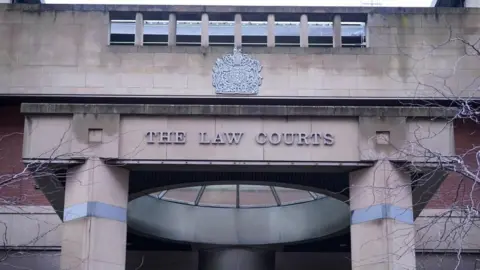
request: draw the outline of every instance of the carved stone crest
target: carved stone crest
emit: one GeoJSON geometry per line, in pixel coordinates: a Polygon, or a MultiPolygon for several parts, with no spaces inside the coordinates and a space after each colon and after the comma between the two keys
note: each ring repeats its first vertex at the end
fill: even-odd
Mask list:
{"type": "Polygon", "coordinates": [[[212,81],[213,86],[216,90],[216,94],[258,94],[262,82],[261,71],[262,67],[259,61],[254,59],[247,55],[241,53],[240,49],[234,47],[233,54],[228,54],[217,60],[213,68],[212,81]]]}

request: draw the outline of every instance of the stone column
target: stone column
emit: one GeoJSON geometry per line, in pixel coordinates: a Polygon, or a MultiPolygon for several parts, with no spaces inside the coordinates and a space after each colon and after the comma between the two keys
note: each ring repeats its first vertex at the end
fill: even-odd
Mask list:
{"type": "Polygon", "coordinates": [[[217,249],[207,249],[199,251],[199,263],[198,270],[214,270],[237,269],[260,270],[275,270],[275,250],[262,250],[242,248],[219,248],[217,249]]]}
{"type": "Polygon", "coordinates": [[[67,174],[65,193],[65,203],[61,258],[61,270],[99,270],[103,269],[116,270],[124,270],[126,257],[126,237],[127,229],[126,222],[127,212],[129,172],[125,168],[108,166],[98,159],[90,158],[84,164],[70,169],[67,174]]]}
{"type": "Polygon", "coordinates": [[[275,15],[273,14],[269,14],[267,18],[267,47],[275,47],[275,15]]]}
{"type": "Polygon", "coordinates": [[[136,13],[135,28],[135,45],[138,46],[143,46],[144,38],[144,23],[143,14],[141,13],[136,13]]]}
{"type": "Polygon", "coordinates": [[[207,13],[203,13],[201,16],[201,46],[206,47],[210,46],[209,45],[209,16],[207,13]]]}
{"type": "Polygon", "coordinates": [[[309,45],[308,34],[309,36],[308,18],[306,14],[302,14],[300,18],[300,47],[308,47],[309,45]]]}
{"type": "Polygon", "coordinates": [[[176,14],[172,13],[169,14],[168,31],[168,46],[175,46],[176,44],[177,27],[177,23],[176,14]]]}
{"type": "Polygon", "coordinates": [[[234,21],[234,46],[237,47],[241,47],[242,45],[242,18],[241,14],[235,14],[234,21]]]}
{"type": "Polygon", "coordinates": [[[341,17],[340,15],[336,15],[334,16],[333,25],[333,47],[337,48],[342,47],[342,43],[341,24],[341,17]]]}
{"type": "Polygon", "coordinates": [[[351,244],[352,270],[386,270],[415,269],[415,233],[412,206],[411,179],[408,174],[400,170],[387,160],[380,160],[372,167],[350,173],[350,205],[352,214],[351,221],[351,244]]]}

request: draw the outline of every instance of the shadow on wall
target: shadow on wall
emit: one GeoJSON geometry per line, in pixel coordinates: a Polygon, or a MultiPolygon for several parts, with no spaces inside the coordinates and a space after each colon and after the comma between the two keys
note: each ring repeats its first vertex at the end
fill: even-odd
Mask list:
{"type": "MultiPolygon", "coordinates": [[[[127,266],[126,270],[154,270],[158,269],[167,270],[197,270],[197,252],[167,252],[128,252],[127,257],[127,266]]],[[[307,270],[316,270],[320,269],[329,270],[351,270],[349,257],[349,253],[284,253],[278,252],[276,258],[276,270],[294,270],[298,269],[307,270]]],[[[9,253],[8,259],[0,263],[0,269],[24,269],[47,270],[54,270],[59,269],[60,256],[60,252],[56,251],[48,252],[19,252],[15,251],[9,253]]],[[[417,254],[417,270],[449,270],[453,269],[464,270],[474,270],[477,265],[478,254],[462,254],[461,264],[456,269],[457,259],[455,254],[448,255],[442,254],[417,254]]],[[[0,256],[4,256],[5,252],[0,252],[0,256]]]]}

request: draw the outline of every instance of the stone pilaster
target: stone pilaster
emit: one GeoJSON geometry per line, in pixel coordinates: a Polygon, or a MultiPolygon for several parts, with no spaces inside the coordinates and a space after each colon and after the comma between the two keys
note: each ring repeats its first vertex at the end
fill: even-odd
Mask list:
{"type": "Polygon", "coordinates": [[[68,171],[65,190],[65,203],[61,258],[61,270],[98,270],[102,269],[117,270],[125,270],[126,237],[127,229],[126,222],[127,212],[129,171],[119,167],[106,166],[101,160],[90,158],[82,165],[74,167],[68,171]]]}
{"type": "Polygon", "coordinates": [[[372,167],[350,173],[350,203],[352,216],[351,221],[351,242],[352,270],[386,270],[415,269],[415,234],[412,207],[411,181],[410,176],[393,165],[390,161],[380,160],[372,167]]]}

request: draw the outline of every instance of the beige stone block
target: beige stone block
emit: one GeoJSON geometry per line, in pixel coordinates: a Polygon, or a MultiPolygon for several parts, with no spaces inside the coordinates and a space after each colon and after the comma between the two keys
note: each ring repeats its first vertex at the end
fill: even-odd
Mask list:
{"type": "Polygon", "coordinates": [[[291,75],[290,80],[290,87],[293,89],[319,89],[323,88],[323,85],[327,79],[323,75],[325,71],[322,69],[312,68],[308,68],[310,69],[298,70],[297,74],[291,75]]]}
{"type": "Polygon", "coordinates": [[[49,79],[45,77],[42,70],[43,70],[41,66],[37,66],[33,67],[21,67],[13,69],[11,73],[10,82],[11,87],[36,87],[50,84],[49,83],[49,79]]]}
{"type": "MultiPolygon", "coordinates": [[[[187,82],[190,79],[191,75],[181,74],[172,73],[168,74],[155,74],[154,77],[154,87],[157,88],[167,88],[182,89],[187,88],[187,82]]],[[[202,87],[202,85],[195,85],[195,87],[202,87]]],[[[189,87],[191,85],[189,84],[188,84],[189,87]]]]}
{"type": "MultiPolygon", "coordinates": [[[[10,65],[12,63],[11,46],[10,39],[5,38],[0,40],[0,66],[6,65],[10,65]]],[[[5,37],[10,37],[13,28],[11,25],[5,24],[4,25],[0,25],[0,36],[5,37]]]]}
{"type": "Polygon", "coordinates": [[[77,64],[78,48],[77,38],[80,34],[81,30],[79,26],[75,25],[52,25],[48,27],[44,25],[28,24],[17,26],[12,34],[12,39],[13,57],[18,64],[25,65],[50,65],[73,66],[77,64]]]}
{"type": "Polygon", "coordinates": [[[90,253],[89,260],[98,261],[120,265],[124,265],[126,258],[126,245],[127,227],[126,223],[102,218],[90,218],[91,225],[87,237],[90,238],[91,243],[90,248],[90,253]]]}
{"type": "MultiPolygon", "coordinates": [[[[288,157],[288,160],[292,160],[299,161],[297,160],[310,161],[311,159],[311,152],[309,148],[314,148],[318,151],[321,146],[303,145],[305,146],[287,145],[281,143],[277,145],[265,144],[264,147],[264,160],[285,160],[285,157],[288,157]]],[[[312,132],[312,128],[310,118],[304,117],[306,118],[264,118],[263,131],[265,133],[269,136],[274,133],[307,133],[307,134],[312,132]]]]}
{"type": "Polygon", "coordinates": [[[411,209],[412,207],[411,183],[410,176],[396,167],[390,162],[386,160],[380,160],[372,168],[363,169],[350,173],[350,206],[352,210],[366,208],[373,205],[384,204],[392,204],[407,209],[411,209]]]}
{"type": "Polygon", "coordinates": [[[0,65],[0,93],[6,93],[10,87],[11,85],[11,71],[9,67],[3,66],[0,65]]]}
{"type": "Polygon", "coordinates": [[[98,71],[94,72],[88,73],[86,75],[86,87],[115,87],[120,86],[121,79],[121,75],[119,73],[106,71],[98,71]]]}
{"type": "MultiPolygon", "coordinates": [[[[266,68],[288,68],[290,67],[292,62],[290,58],[290,55],[286,54],[252,54],[251,57],[259,61],[262,66],[266,68]]],[[[304,64],[308,64],[308,58],[306,57],[298,57],[295,59],[300,59],[305,61],[304,64]]]]}
{"type": "Polygon", "coordinates": [[[108,204],[120,207],[126,208],[128,201],[128,171],[123,168],[105,165],[100,159],[90,159],[86,160],[85,164],[77,166],[69,170],[65,191],[65,208],[90,201],[94,201],[108,204]]]}
{"type": "Polygon", "coordinates": [[[100,25],[107,25],[109,22],[109,18],[108,13],[96,11],[90,11],[88,12],[75,12],[74,15],[74,22],[75,24],[84,25],[90,27],[94,26],[97,27],[100,25]]]}
{"type": "Polygon", "coordinates": [[[123,116],[121,120],[120,130],[122,135],[120,142],[119,156],[123,159],[135,158],[150,159],[166,159],[166,145],[156,144],[147,144],[148,139],[146,134],[149,132],[167,131],[167,119],[164,117],[155,117],[153,116],[149,117],[123,116]]]}
{"type": "Polygon", "coordinates": [[[23,24],[38,24],[36,25],[44,24],[49,25],[47,24],[52,24],[55,22],[57,14],[61,14],[63,12],[59,12],[45,11],[40,13],[36,12],[23,12],[20,14],[22,21],[23,24]]]}
{"type": "Polygon", "coordinates": [[[140,87],[153,88],[154,84],[154,78],[152,74],[138,73],[122,73],[121,76],[121,83],[122,87],[140,87]]]}
{"type": "Polygon", "coordinates": [[[59,72],[61,73],[50,74],[51,84],[51,86],[56,87],[85,87],[86,85],[86,74],[81,72],[70,73],[64,72],[59,72]]]}
{"type": "Polygon", "coordinates": [[[432,157],[437,157],[435,155],[450,156],[455,154],[453,123],[440,120],[425,120],[417,119],[415,120],[407,120],[408,133],[403,149],[409,159],[416,160],[427,160],[432,157]]]}
{"type": "Polygon", "coordinates": [[[11,231],[10,230],[13,226],[13,220],[14,215],[8,214],[3,214],[5,215],[0,215],[0,235],[5,236],[0,238],[0,243],[2,246],[7,245],[7,246],[11,245],[12,241],[15,241],[15,239],[12,239],[13,234],[9,232],[11,231]]]}
{"type": "Polygon", "coordinates": [[[358,84],[357,80],[357,76],[329,76],[323,80],[322,89],[356,89],[358,84]]]}
{"type": "MultiPolygon", "coordinates": [[[[352,91],[348,89],[333,89],[335,90],[329,89],[322,89],[320,90],[315,90],[313,91],[313,95],[316,97],[349,97],[351,96],[350,92],[352,91]]],[[[300,89],[299,91],[299,96],[300,94],[300,89]]]]}
{"type": "Polygon", "coordinates": [[[218,57],[221,57],[221,55],[215,54],[209,54],[205,55],[201,54],[197,54],[189,53],[191,54],[187,54],[187,59],[188,67],[191,69],[196,69],[194,70],[203,69],[211,70],[211,69],[214,65],[218,57]]]}
{"type": "Polygon", "coordinates": [[[264,160],[264,149],[255,142],[255,135],[262,131],[263,127],[262,118],[248,118],[238,119],[226,117],[227,118],[217,118],[215,121],[215,133],[225,137],[224,133],[234,133],[229,136],[232,136],[239,133],[243,134],[240,138],[240,144],[230,143],[224,139],[225,144],[219,144],[215,145],[215,155],[214,159],[225,160],[264,160]]]}
{"type": "Polygon", "coordinates": [[[416,89],[419,84],[408,80],[410,80],[410,76],[407,75],[403,76],[400,74],[391,73],[389,74],[385,74],[381,76],[370,75],[364,76],[358,76],[357,79],[358,88],[367,90],[391,90],[412,89],[416,89]]]}
{"type": "Polygon", "coordinates": [[[155,66],[164,67],[177,67],[188,66],[188,61],[187,54],[181,53],[155,53],[153,57],[154,64],[155,66]]]}
{"type": "Polygon", "coordinates": [[[107,158],[118,158],[119,133],[120,117],[118,114],[73,114],[72,129],[73,140],[71,146],[72,153],[71,154],[72,157],[78,157],[82,158],[92,156],[107,158]],[[94,130],[97,134],[96,138],[91,138],[91,131],[94,130]],[[95,140],[101,140],[96,142],[95,140]]]}
{"type": "Polygon", "coordinates": [[[367,73],[372,74],[379,74],[381,75],[385,69],[385,68],[389,66],[390,59],[390,55],[358,55],[357,58],[359,68],[364,69],[366,69],[367,73]]]}
{"type": "Polygon", "coordinates": [[[290,79],[292,76],[296,76],[296,70],[291,69],[287,68],[265,68],[261,70],[263,79],[261,89],[275,89],[288,88],[290,85],[290,79]]]}
{"type": "Polygon", "coordinates": [[[4,9],[6,10],[0,10],[0,23],[4,24],[19,24],[21,23],[22,15],[20,12],[11,11],[4,9]]]}
{"type": "Polygon", "coordinates": [[[154,62],[154,54],[146,53],[122,53],[121,55],[120,53],[122,69],[125,72],[140,72],[147,68],[152,67],[154,62]]]}
{"type": "MultiPolygon", "coordinates": [[[[165,129],[157,129],[154,131],[170,131],[185,132],[186,136],[186,144],[170,144],[161,146],[162,148],[166,148],[166,158],[169,159],[206,160],[211,160],[216,158],[216,146],[209,144],[200,144],[200,133],[202,132],[207,133],[210,138],[216,133],[215,118],[200,117],[196,118],[182,117],[174,117],[168,118],[165,129]]],[[[159,145],[152,145],[151,147],[159,147],[159,145]]]]}
{"type": "Polygon", "coordinates": [[[354,138],[357,138],[358,134],[358,120],[353,118],[349,119],[342,119],[342,120],[330,118],[311,118],[311,126],[312,132],[321,133],[330,133],[335,140],[333,145],[329,146],[323,145],[318,148],[311,148],[310,150],[311,161],[324,161],[328,160],[341,161],[355,161],[359,160],[359,150],[355,142],[354,138]]]}
{"type": "Polygon", "coordinates": [[[323,63],[323,67],[326,69],[356,69],[360,66],[358,66],[357,55],[338,55],[334,54],[332,55],[321,55],[321,58],[323,63]]]}
{"type": "Polygon", "coordinates": [[[25,125],[23,151],[23,158],[66,158],[71,152],[71,139],[72,141],[71,120],[69,117],[59,116],[36,116],[33,118],[27,117],[25,121],[25,125]]]}
{"type": "Polygon", "coordinates": [[[365,266],[376,267],[375,264],[387,264],[388,268],[383,269],[415,269],[415,248],[414,235],[415,233],[413,225],[397,222],[393,220],[380,220],[351,225],[352,265],[352,269],[381,269],[383,268],[365,268],[365,266]],[[397,268],[400,266],[405,268],[397,268]]]}
{"type": "Polygon", "coordinates": [[[261,87],[260,90],[259,94],[260,96],[264,96],[277,97],[275,98],[282,97],[294,97],[298,96],[298,92],[301,89],[297,88],[282,87],[276,88],[265,88],[261,87]]]}
{"type": "Polygon", "coordinates": [[[323,65],[322,59],[316,54],[290,54],[288,60],[290,69],[291,68],[300,70],[307,69],[317,69],[322,67],[323,65]]]}

